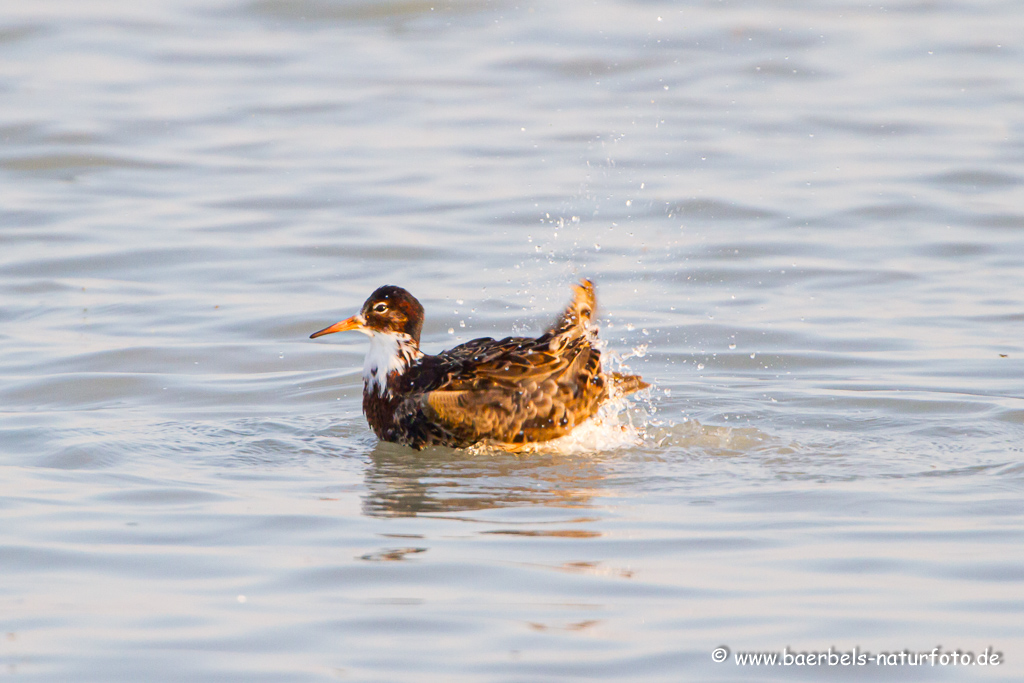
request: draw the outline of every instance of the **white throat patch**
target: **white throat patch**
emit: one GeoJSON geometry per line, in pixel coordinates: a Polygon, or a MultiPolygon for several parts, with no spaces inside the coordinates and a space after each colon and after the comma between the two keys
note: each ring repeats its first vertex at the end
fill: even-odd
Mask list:
{"type": "Polygon", "coordinates": [[[411,338],[405,334],[395,334],[367,331],[370,337],[370,348],[365,358],[363,372],[365,390],[374,390],[383,397],[390,394],[387,384],[388,376],[392,373],[403,373],[413,361],[423,355],[415,346],[411,338]]]}

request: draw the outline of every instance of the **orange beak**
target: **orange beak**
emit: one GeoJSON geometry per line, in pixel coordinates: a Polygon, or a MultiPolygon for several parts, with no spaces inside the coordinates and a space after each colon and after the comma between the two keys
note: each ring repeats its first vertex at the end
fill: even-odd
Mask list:
{"type": "Polygon", "coordinates": [[[314,333],[309,337],[312,339],[325,335],[343,331],[357,330],[361,330],[365,329],[365,321],[360,315],[356,315],[314,333]]]}

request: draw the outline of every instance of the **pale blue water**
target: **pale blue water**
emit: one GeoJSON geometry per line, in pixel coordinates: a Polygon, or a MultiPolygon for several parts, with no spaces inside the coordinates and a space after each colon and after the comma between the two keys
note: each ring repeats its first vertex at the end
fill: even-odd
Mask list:
{"type": "Polygon", "coordinates": [[[1019,680],[1024,673],[1024,74],[1024,14],[1016,1],[860,2],[347,2],[336,0],[117,3],[52,1],[6,5],[0,12],[0,671],[22,681],[1019,680]],[[364,338],[345,334],[310,342],[308,334],[353,313],[378,284],[403,284],[427,306],[424,346],[431,353],[477,336],[537,331],[569,298],[569,284],[583,275],[598,282],[603,337],[656,387],[626,415],[644,434],[638,446],[525,456],[410,450],[376,441],[359,412],[364,338]],[[742,651],[1000,651],[998,666],[746,666],[711,661],[716,646],[742,651]]]}

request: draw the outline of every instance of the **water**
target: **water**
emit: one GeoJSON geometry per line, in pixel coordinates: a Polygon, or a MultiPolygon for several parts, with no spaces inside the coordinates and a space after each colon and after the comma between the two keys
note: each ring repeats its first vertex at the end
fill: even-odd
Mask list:
{"type": "Polygon", "coordinates": [[[304,681],[735,680],[1018,680],[1024,672],[1024,456],[1024,134],[1023,15],[1013,0],[885,3],[809,2],[345,2],[338,0],[113,3],[52,1],[5,5],[0,23],[0,667],[20,680],[304,681]],[[537,331],[570,298],[569,284],[582,275],[596,279],[608,346],[656,387],[621,416],[643,432],[641,444],[528,455],[406,449],[376,442],[360,414],[360,370],[366,341],[355,334],[308,341],[309,333],[351,314],[378,284],[404,284],[427,306],[424,347],[431,353],[477,336],[537,331]],[[717,645],[732,651],[1001,651],[1001,666],[754,666],[711,661],[717,645]]]}

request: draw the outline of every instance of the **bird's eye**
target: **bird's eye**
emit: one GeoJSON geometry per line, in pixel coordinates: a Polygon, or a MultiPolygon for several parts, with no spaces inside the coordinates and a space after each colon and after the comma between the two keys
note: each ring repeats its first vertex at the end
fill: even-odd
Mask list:
{"type": "Polygon", "coordinates": [[[377,304],[373,308],[373,310],[378,313],[383,313],[387,311],[387,304],[382,302],[377,304]]]}

